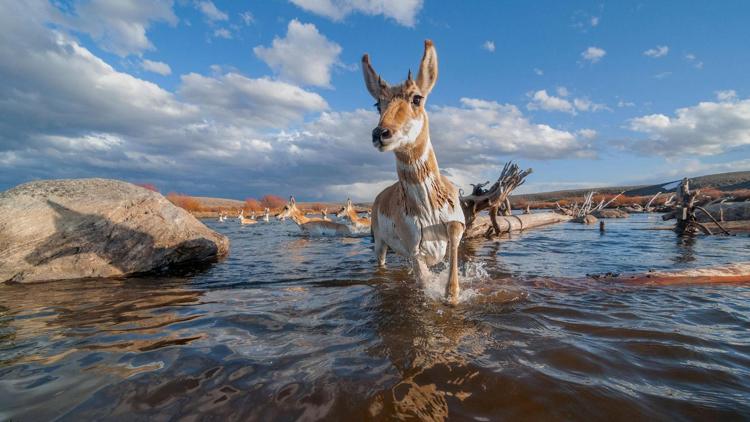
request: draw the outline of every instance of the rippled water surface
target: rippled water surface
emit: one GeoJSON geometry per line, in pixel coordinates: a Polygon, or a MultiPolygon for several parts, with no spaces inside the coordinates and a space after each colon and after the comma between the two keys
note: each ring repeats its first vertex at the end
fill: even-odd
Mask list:
{"type": "Polygon", "coordinates": [[[413,281],[402,260],[389,255],[389,270],[375,270],[371,239],[304,238],[291,222],[244,226],[207,220],[207,225],[231,237],[232,253],[226,261],[179,276],[0,286],[0,420],[176,420],[318,420],[406,419],[515,420],[605,419],[611,420],[750,419],[750,284],[652,286],[586,279],[585,273],[645,271],[654,268],[684,268],[750,260],[750,239],[746,236],[678,240],[672,232],[641,229],[661,224],[657,216],[638,215],[626,220],[607,220],[607,230],[565,223],[529,232],[504,241],[468,244],[463,249],[462,304],[452,309],[438,300],[444,273],[424,287],[413,281]]]}

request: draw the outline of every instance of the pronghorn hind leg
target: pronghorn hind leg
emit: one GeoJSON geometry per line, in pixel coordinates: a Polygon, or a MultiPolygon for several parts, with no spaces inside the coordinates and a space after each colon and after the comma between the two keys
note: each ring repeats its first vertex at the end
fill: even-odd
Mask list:
{"type": "Polygon", "coordinates": [[[388,248],[384,241],[379,239],[375,239],[375,252],[377,259],[379,267],[384,267],[388,248]]]}
{"type": "Polygon", "coordinates": [[[456,305],[458,302],[460,291],[458,275],[458,247],[464,231],[464,226],[461,222],[452,221],[447,223],[447,228],[449,239],[449,279],[446,288],[446,297],[451,305],[456,305]]]}

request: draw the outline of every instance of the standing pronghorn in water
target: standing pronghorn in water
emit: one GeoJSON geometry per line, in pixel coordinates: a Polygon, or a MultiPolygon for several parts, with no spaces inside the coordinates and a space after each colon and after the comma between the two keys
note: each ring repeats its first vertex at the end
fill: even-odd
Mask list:
{"type": "Polygon", "coordinates": [[[265,223],[270,221],[270,217],[269,208],[265,208],[264,213],[263,219],[265,223]]]}
{"type": "Polygon", "coordinates": [[[300,228],[304,232],[308,234],[327,235],[347,235],[352,234],[346,225],[325,220],[318,218],[309,218],[300,210],[296,206],[296,202],[294,197],[290,197],[290,201],[276,217],[279,219],[291,218],[300,228]]]}
{"type": "Polygon", "coordinates": [[[241,225],[246,225],[255,224],[258,222],[252,218],[248,218],[244,217],[244,210],[241,210],[238,214],[238,219],[241,225]]]}
{"type": "Polygon", "coordinates": [[[437,264],[448,254],[450,262],[450,273],[445,295],[451,303],[457,303],[459,295],[458,266],[458,247],[464,231],[464,217],[457,190],[449,180],[441,175],[430,139],[428,118],[425,108],[425,101],[435,84],[438,75],[437,54],[431,41],[427,40],[416,80],[412,80],[411,71],[403,85],[389,86],[373,69],[366,53],[362,60],[365,84],[371,95],[376,99],[380,117],[379,123],[372,133],[372,144],[380,151],[391,151],[395,153],[398,182],[382,191],[375,199],[372,212],[372,229],[378,263],[384,265],[388,247],[401,255],[411,258],[418,278],[423,278],[427,271],[427,267],[437,264]]]}
{"type": "Polygon", "coordinates": [[[347,199],[345,207],[340,210],[335,216],[340,218],[343,217],[348,218],[356,229],[369,229],[371,226],[371,222],[369,218],[363,218],[359,216],[354,207],[352,203],[351,199],[347,199]]]}

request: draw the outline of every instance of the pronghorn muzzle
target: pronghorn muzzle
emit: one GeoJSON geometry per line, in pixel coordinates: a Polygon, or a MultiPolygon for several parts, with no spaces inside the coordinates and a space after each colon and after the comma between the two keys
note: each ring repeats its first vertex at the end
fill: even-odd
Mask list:
{"type": "Polygon", "coordinates": [[[389,129],[379,126],[372,130],[372,143],[376,148],[381,149],[387,145],[388,141],[391,137],[392,133],[389,129]]]}

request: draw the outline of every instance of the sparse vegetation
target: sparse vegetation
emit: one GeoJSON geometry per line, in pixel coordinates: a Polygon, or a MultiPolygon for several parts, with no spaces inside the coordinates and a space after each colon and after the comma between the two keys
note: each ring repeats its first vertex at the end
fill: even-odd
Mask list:
{"type": "Polygon", "coordinates": [[[204,210],[199,200],[190,196],[173,192],[167,194],[166,198],[175,205],[184,209],[190,212],[199,212],[204,210]]]}
{"type": "Polygon", "coordinates": [[[263,208],[276,209],[283,207],[286,203],[286,200],[276,195],[267,194],[260,199],[260,202],[263,208]]]}
{"type": "Polygon", "coordinates": [[[261,202],[258,200],[254,198],[247,198],[245,201],[243,208],[245,211],[254,212],[262,211],[264,208],[261,202]]]}

